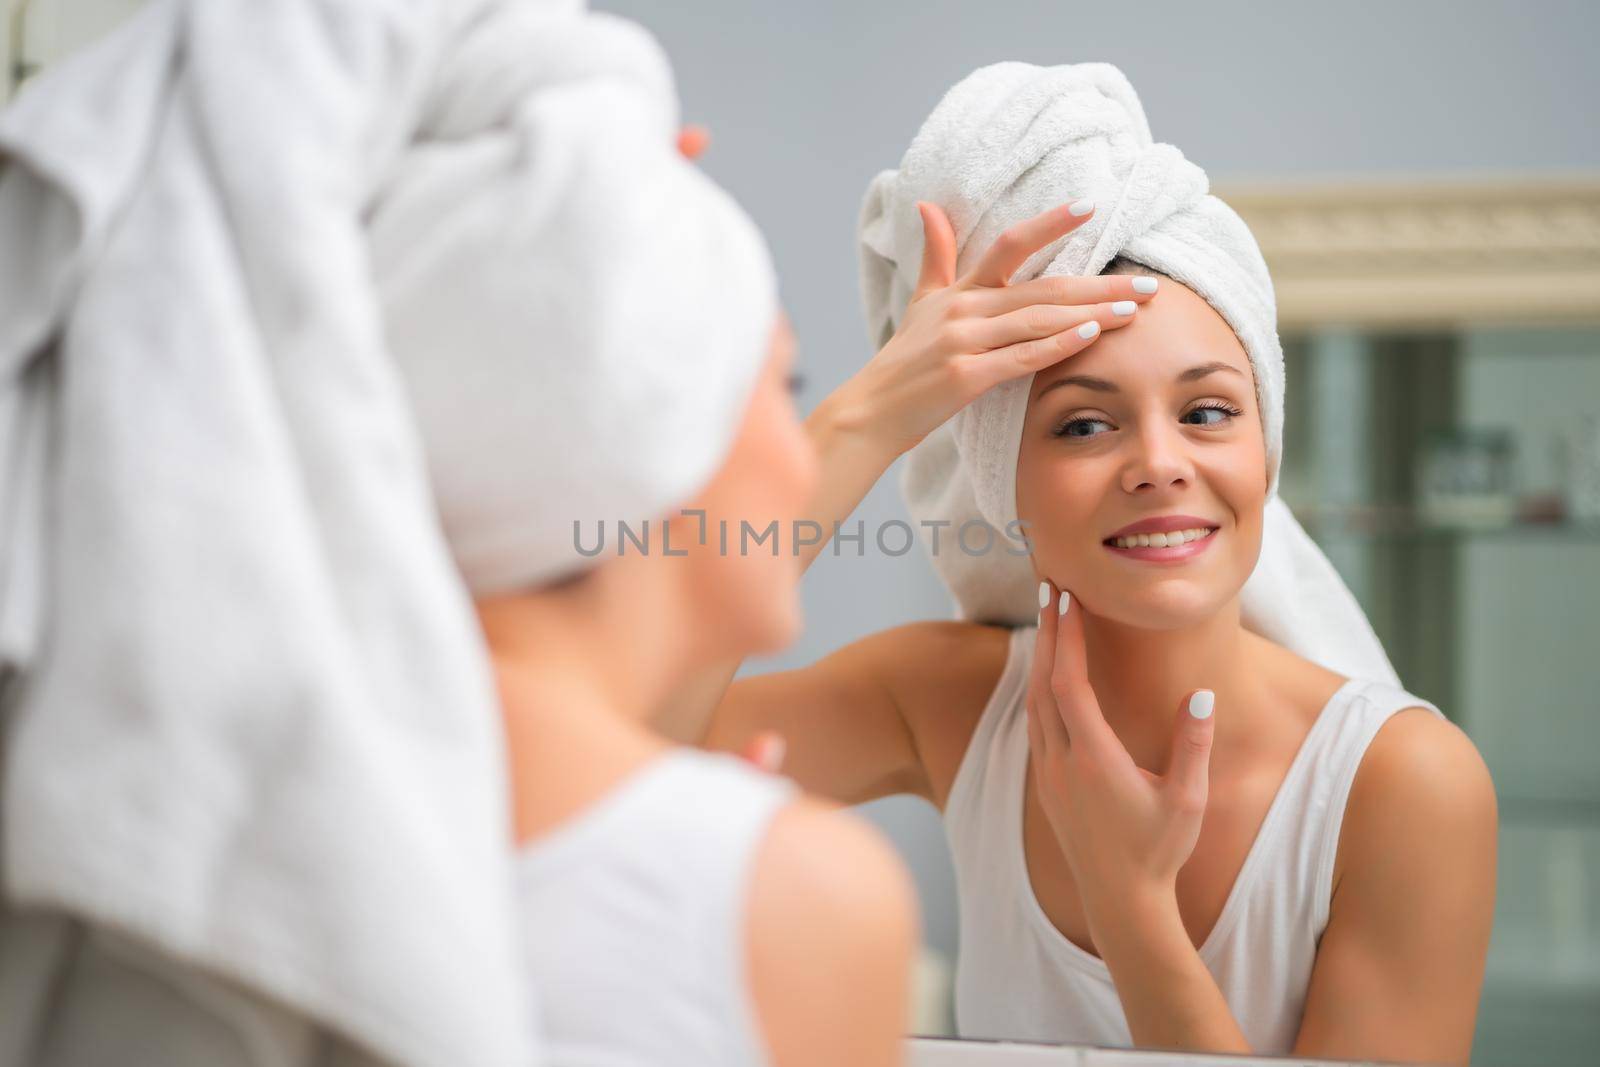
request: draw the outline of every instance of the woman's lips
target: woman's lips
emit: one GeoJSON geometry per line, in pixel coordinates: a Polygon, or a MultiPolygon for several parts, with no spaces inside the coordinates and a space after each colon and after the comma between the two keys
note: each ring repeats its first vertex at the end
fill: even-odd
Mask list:
{"type": "Polygon", "coordinates": [[[1190,528],[1162,533],[1140,534],[1106,539],[1103,544],[1108,550],[1121,557],[1150,562],[1179,562],[1191,559],[1205,551],[1214,540],[1218,528],[1207,526],[1190,528]]]}

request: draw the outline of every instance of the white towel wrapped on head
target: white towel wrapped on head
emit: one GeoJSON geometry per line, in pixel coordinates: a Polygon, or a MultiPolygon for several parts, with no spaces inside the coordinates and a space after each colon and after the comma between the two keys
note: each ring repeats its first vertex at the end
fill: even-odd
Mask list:
{"type": "MultiPolygon", "coordinates": [[[[963,272],[1009,227],[1065,202],[1088,197],[1097,207],[1087,223],[1032,256],[1013,277],[1014,283],[1042,274],[1094,275],[1120,255],[1185,284],[1209,302],[1231,326],[1251,359],[1266,441],[1269,481],[1261,560],[1241,595],[1247,627],[1341,673],[1394,682],[1394,672],[1357,602],[1276,494],[1282,447],[1283,367],[1271,281],[1256,243],[1240,217],[1209,192],[1206,174],[1171,145],[1154,142],[1137,95],[1120,70],[1103,62],[1045,67],[1006,61],[978,69],[951,89],[924,122],[897,168],[875,176],[862,203],[859,225],[862,290],[870,336],[880,346],[894,334],[920,273],[923,236],[917,201],[933,202],[948,214],[958,243],[957,271],[963,272]]],[[[1031,379],[1024,376],[991,388],[909,452],[902,488],[915,519],[962,524],[979,518],[1003,534],[1016,528],[1015,471],[1031,379]]],[[[933,559],[964,617],[1017,626],[1037,619],[1037,579],[1030,558],[997,548],[984,554],[940,551],[933,559]]]]}
{"type": "Polygon", "coordinates": [[[536,1063],[536,1001],[522,983],[512,906],[507,788],[496,694],[467,593],[532,586],[579,566],[571,523],[662,514],[710,479],[743,415],[776,310],[774,278],[761,237],[728,198],[676,152],[677,104],[665,56],[639,28],[561,0],[156,0],[122,29],[31,83],[0,119],[0,678],[8,731],[3,770],[4,895],[126,930],[177,958],[283,1001],[399,1064],[518,1067],[536,1063]]]}

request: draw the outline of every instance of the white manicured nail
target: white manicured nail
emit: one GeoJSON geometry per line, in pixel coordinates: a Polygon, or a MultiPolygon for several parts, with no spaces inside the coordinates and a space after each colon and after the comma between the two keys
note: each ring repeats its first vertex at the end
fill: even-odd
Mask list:
{"type": "Polygon", "coordinates": [[[1111,309],[1113,313],[1119,316],[1128,316],[1134,314],[1137,308],[1137,304],[1133,301],[1129,300],[1115,301],[1111,305],[1111,309]]]}
{"type": "Polygon", "coordinates": [[[1067,591],[1062,590],[1058,607],[1058,615],[1064,615],[1067,611],[1071,600],[1070,595],[1067,591]]]}
{"type": "Polygon", "coordinates": [[[1097,321],[1091,320],[1084,323],[1077,328],[1077,333],[1079,337],[1086,340],[1095,337],[1100,330],[1100,326],[1097,321]]]}
{"type": "Polygon", "coordinates": [[[1081,199],[1069,205],[1069,213],[1074,216],[1079,217],[1089,214],[1094,210],[1095,205],[1093,200],[1089,199],[1081,199]]]}
{"type": "Polygon", "coordinates": [[[1048,605],[1050,597],[1049,587],[1047,582],[1041,581],[1039,588],[1039,604],[1041,611],[1048,605]]]}
{"type": "Polygon", "coordinates": [[[1200,690],[1193,694],[1189,700],[1188,707],[1189,714],[1196,719],[1205,719],[1211,715],[1214,707],[1214,692],[1207,690],[1200,690]]]}
{"type": "Polygon", "coordinates": [[[1147,276],[1138,276],[1132,279],[1132,286],[1135,292],[1143,294],[1152,294],[1156,292],[1158,287],[1158,282],[1156,278],[1147,276]]]}

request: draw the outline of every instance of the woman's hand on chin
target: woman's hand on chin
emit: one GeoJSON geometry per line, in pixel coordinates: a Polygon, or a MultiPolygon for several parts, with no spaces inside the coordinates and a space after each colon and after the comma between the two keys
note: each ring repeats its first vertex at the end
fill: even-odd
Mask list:
{"type": "Polygon", "coordinates": [[[1027,705],[1030,755],[1040,802],[1074,876],[1092,934],[1102,944],[1098,929],[1109,923],[1125,929],[1124,918],[1139,919],[1138,909],[1151,906],[1176,908],[1175,877],[1195,847],[1207,801],[1208,769],[1213,736],[1212,693],[1203,689],[1188,696],[1176,717],[1168,773],[1159,776],[1138,766],[1104,718],[1087,676],[1081,607],[1071,604],[1070,594],[1041,583],[1041,611],[1027,705]]]}
{"type": "Polygon", "coordinates": [[[956,278],[957,243],[953,227],[941,207],[919,201],[925,239],[920,277],[896,333],[860,371],[825,400],[840,427],[874,436],[875,442],[898,456],[988,389],[1006,380],[1034,373],[1088,347],[1102,331],[1131,323],[1137,305],[1151,299],[1151,294],[1134,292],[1132,276],[1047,276],[1011,285],[1010,279],[1031,255],[1085,223],[1093,214],[1093,204],[1082,200],[1047,211],[1000,234],[967,274],[956,278]]]}

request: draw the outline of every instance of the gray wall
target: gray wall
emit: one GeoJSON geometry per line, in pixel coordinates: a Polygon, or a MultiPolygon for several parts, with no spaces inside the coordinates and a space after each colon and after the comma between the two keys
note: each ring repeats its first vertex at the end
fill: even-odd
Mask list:
{"type": "MultiPolygon", "coordinates": [[[[702,163],[754,213],[774,246],[808,384],[801,401],[809,407],[854,371],[869,354],[858,305],[853,230],[859,198],[873,172],[895,164],[912,134],[945,89],[977,66],[1005,59],[1050,63],[1102,60],[1119,64],[1140,92],[1156,138],[1176,144],[1217,178],[1461,172],[1522,172],[1600,168],[1600,141],[1593,133],[1593,101],[1600,99],[1594,44],[1600,36],[1600,6],[1591,3],[1337,2],[1145,2],[1115,5],[1029,0],[1005,4],[930,0],[746,0],[596,0],[595,6],[635,17],[657,33],[675,62],[686,120],[710,126],[714,143],[702,163]]],[[[945,616],[949,603],[918,547],[901,559],[886,558],[869,547],[867,559],[823,556],[805,578],[808,631],[786,656],[745,666],[749,672],[804,664],[867,633],[913,619],[945,616]]],[[[928,940],[948,952],[955,946],[953,890],[935,813],[921,802],[901,798],[867,806],[906,854],[922,887],[928,940]]],[[[880,483],[857,514],[869,524],[904,515],[894,474],[880,483]]]]}

